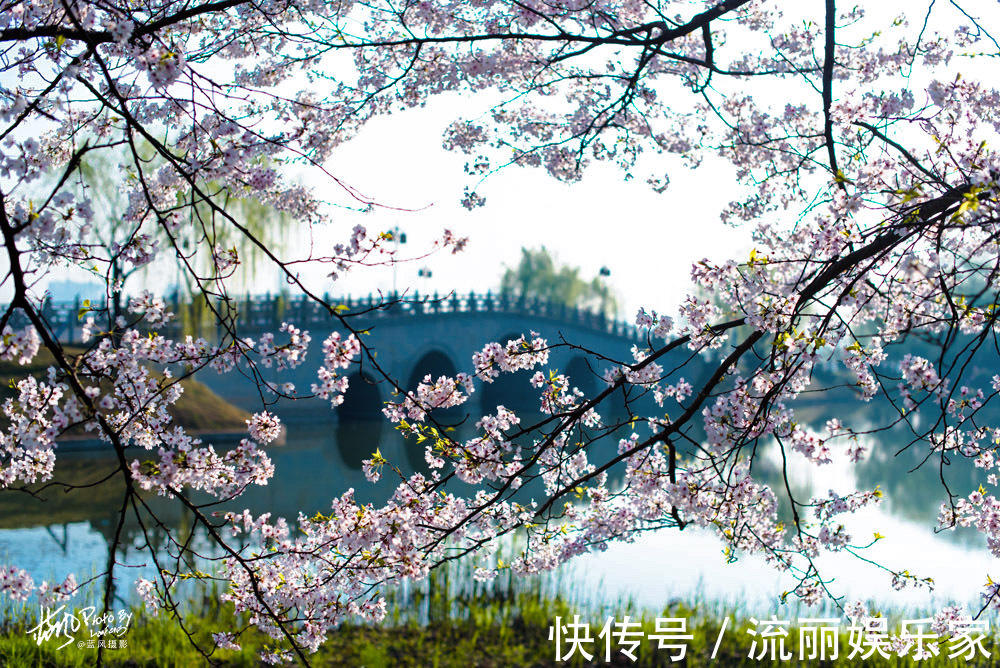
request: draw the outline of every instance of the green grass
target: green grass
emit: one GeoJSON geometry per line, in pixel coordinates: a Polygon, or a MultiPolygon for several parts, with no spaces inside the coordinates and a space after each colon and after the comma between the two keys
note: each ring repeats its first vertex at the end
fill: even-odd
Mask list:
{"type": "MultiPolygon", "coordinates": [[[[683,663],[670,662],[671,651],[657,649],[653,641],[643,640],[636,651],[637,661],[633,662],[613,645],[610,665],[604,661],[604,642],[597,637],[604,622],[594,618],[590,631],[595,643],[585,646],[595,656],[588,663],[577,653],[570,661],[555,662],[555,644],[548,639],[548,629],[559,612],[571,614],[563,602],[551,601],[540,610],[541,619],[517,614],[495,619],[451,619],[425,624],[409,623],[376,627],[345,624],[331,633],[328,642],[310,660],[311,665],[419,668],[430,666],[449,668],[522,666],[526,667],[603,665],[653,667],[680,665],[691,667],[745,667],[771,664],[806,666],[872,666],[876,668],[917,665],[927,668],[952,668],[996,665],[992,659],[979,658],[968,662],[963,658],[947,659],[947,643],[941,643],[941,656],[917,664],[909,657],[861,661],[845,659],[850,650],[847,633],[840,633],[840,660],[823,662],[798,659],[797,633],[793,630],[785,646],[793,658],[783,662],[757,661],[748,657],[750,642],[745,621],[729,626],[714,660],[710,658],[722,620],[702,617],[698,612],[682,608],[662,612],[663,616],[683,616],[689,620],[688,631],[693,634],[683,663]]],[[[110,666],[186,666],[214,664],[235,668],[260,665],[256,653],[267,645],[267,640],[254,632],[242,636],[243,652],[218,651],[208,660],[194,649],[176,623],[162,616],[158,618],[145,618],[125,634],[129,647],[105,652],[105,663],[110,666]]],[[[24,633],[24,626],[8,626],[0,643],[0,662],[3,666],[70,668],[93,665],[97,650],[79,649],[73,644],[59,651],[54,640],[39,646],[24,633]]],[[[209,632],[231,627],[227,620],[210,616],[187,616],[186,621],[195,638],[207,642],[209,632]]],[[[647,615],[641,619],[643,634],[654,633],[654,616],[647,615]]],[[[994,656],[999,648],[992,641],[983,644],[994,656]]]]}
{"type": "Polygon", "coordinates": [[[184,391],[178,401],[167,410],[178,424],[193,432],[245,432],[247,428],[246,421],[251,415],[217,395],[204,384],[192,378],[181,382],[184,391]]]}
{"type": "MultiPolygon", "coordinates": [[[[767,665],[822,666],[869,666],[884,668],[919,665],[928,668],[952,668],[995,665],[993,659],[947,659],[948,643],[941,642],[941,656],[917,664],[910,657],[862,661],[845,659],[850,652],[846,623],[840,625],[839,661],[799,661],[798,630],[792,628],[785,646],[794,658],[778,662],[750,659],[749,614],[732,615],[714,660],[711,655],[727,612],[678,604],[657,613],[639,613],[625,600],[603,606],[619,621],[628,613],[639,619],[643,636],[633,662],[613,644],[610,663],[604,661],[603,641],[597,638],[607,616],[583,605],[549,593],[551,582],[502,578],[489,585],[464,580],[467,570],[459,568],[437,570],[427,582],[389,595],[389,614],[381,626],[346,623],[330,632],[328,643],[308,659],[312,665],[323,667],[346,666],[421,668],[432,666],[437,668],[586,666],[601,665],[651,667],[680,666],[721,668],[767,665]],[[568,661],[557,663],[548,630],[558,616],[565,622],[576,614],[589,623],[594,642],[586,647],[595,656],[588,663],[578,654],[568,661]],[[670,651],[660,649],[644,636],[654,633],[656,617],[683,617],[692,636],[683,662],[670,662],[670,651]]],[[[260,665],[257,654],[271,641],[252,628],[241,634],[242,652],[216,650],[209,659],[196,650],[176,621],[162,611],[157,618],[135,609],[135,622],[125,635],[127,648],[106,651],[103,659],[108,666],[132,667],[217,665],[236,668],[260,665]]],[[[69,646],[58,651],[55,640],[39,646],[25,634],[32,622],[10,622],[0,627],[0,662],[1,666],[69,668],[94,665],[97,650],[69,646]]],[[[212,593],[195,595],[186,605],[184,623],[192,638],[210,652],[212,632],[241,629],[246,623],[212,593]]],[[[780,617],[813,616],[808,610],[794,611],[791,607],[776,611],[780,617]]],[[[1000,649],[989,637],[983,645],[994,656],[1000,649]]],[[[899,619],[889,622],[890,633],[899,631],[899,619]]]]}

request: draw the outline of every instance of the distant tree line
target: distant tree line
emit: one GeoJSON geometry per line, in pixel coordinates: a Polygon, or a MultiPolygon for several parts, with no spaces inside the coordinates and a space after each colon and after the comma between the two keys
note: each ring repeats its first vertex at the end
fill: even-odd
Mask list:
{"type": "MultiPolygon", "coordinates": [[[[507,268],[501,280],[501,292],[558,303],[601,312],[610,317],[618,314],[618,300],[602,275],[598,275],[588,281],[580,276],[581,268],[558,264],[555,257],[543,246],[537,249],[522,248],[520,261],[515,268],[507,268]]],[[[607,275],[607,270],[603,269],[601,273],[607,275]]]]}

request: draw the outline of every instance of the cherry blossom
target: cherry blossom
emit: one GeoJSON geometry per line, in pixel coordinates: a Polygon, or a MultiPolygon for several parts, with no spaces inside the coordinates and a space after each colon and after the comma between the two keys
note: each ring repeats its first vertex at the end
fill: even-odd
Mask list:
{"type": "MultiPolygon", "coordinates": [[[[995,494],[1000,421],[995,418],[998,257],[1000,93],[970,55],[997,51],[989,27],[954,3],[890,22],[831,2],[791,13],[741,0],[672,4],[624,2],[413,2],[141,3],[29,0],[0,7],[0,39],[9,51],[0,98],[0,225],[8,267],[3,283],[12,298],[0,317],[0,360],[32,365],[44,348],[52,366],[16,383],[1,409],[0,490],[54,481],[57,441],[71,429],[82,429],[115,455],[125,518],[149,492],[183,507],[214,547],[209,559],[237,613],[275,640],[262,661],[303,661],[347,617],[377,622],[386,615],[381,591],[461,553],[481,558],[476,577],[488,580],[501,568],[489,552],[499,537],[518,531],[522,548],[510,567],[516,574],[537,573],[650,530],[699,526],[717,535],[731,561],[752,552],[796,580],[789,593],[812,605],[839,593],[818,565],[826,552],[850,553],[870,565],[848,515],[880,502],[882,489],[799,493],[785,482],[792,466],[858,465],[888,447],[877,436],[899,426],[922,464],[943,471],[939,528],[979,532],[1000,557],[1000,503],[995,494]],[[365,317],[321,296],[300,269],[317,265],[331,282],[351,271],[402,261],[393,234],[352,223],[330,241],[280,249],[227,203],[253,197],[309,233],[342,223],[328,205],[334,192],[362,212],[385,206],[350,185],[333,152],[381,116],[451,101],[443,146],[466,156],[461,204],[483,206],[493,173],[510,166],[539,170],[570,184],[599,161],[660,193],[674,169],[723,164],[734,189],[720,217],[750,227],[754,246],[748,257],[697,261],[690,270],[695,287],[675,309],[658,304],[638,310],[636,345],[615,355],[598,355],[573,341],[534,332],[486,344],[454,375],[429,374],[407,388],[366,343],[365,317]],[[411,474],[377,450],[361,465],[366,479],[393,489],[384,503],[358,504],[353,490],[335,490],[327,511],[285,518],[245,510],[214,515],[188,493],[237,504],[246,490],[280,475],[264,448],[281,434],[274,401],[319,397],[338,410],[355,372],[391,391],[383,414],[423,454],[429,470],[411,474]],[[248,378],[260,400],[238,446],[209,444],[174,422],[170,409],[202,368],[248,378]],[[244,247],[256,248],[289,289],[331,319],[320,355],[308,355],[312,336],[290,318],[277,331],[245,336],[236,277],[248,262],[244,247]],[[109,305],[87,304],[80,315],[85,349],[64,349],[42,306],[45,284],[70,264],[102,277],[109,305]],[[131,295],[124,277],[173,265],[214,319],[212,337],[186,336],[173,327],[159,280],[131,295]],[[92,152],[117,156],[123,207],[109,222],[83,166],[92,152]],[[533,399],[542,417],[469,400],[503,375],[533,399]],[[549,364],[560,348],[584,355],[606,384],[589,397],[582,382],[549,364]],[[852,413],[809,419],[809,400],[889,409],[865,422],[852,413]],[[465,411],[474,435],[459,438],[440,419],[443,409],[465,411]],[[946,464],[964,459],[985,484],[950,480],[946,464]],[[316,376],[307,393],[287,379],[301,366],[316,376]],[[765,453],[778,454],[778,476],[767,477],[765,453]]],[[[0,591],[15,600],[59,601],[77,589],[76,578],[38,585],[14,564],[0,569],[0,591]]],[[[180,557],[134,587],[150,611],[170,610],[185,567],[180,557]]],[[[882,563],[888,588],[931,587],[932,578],[882,563]]],[[[470,240],[443,226],[422,253],[465,249],[470,240]]],[[[184,552],[183,539],[165,528],[166,551],[139,545],[151,559],[184,552]]],[[[122,570],[114,559],[102,566],[107,608],[122,570]]],[[[211,636],[216,647],[236,648],[240,632],[227,627],[211,636]]],[[[983,602],[1000,609],[999,587],[989,580],[983,602]]],[[[934,621],[940,627],[964,617],[953,609],[934,621]]]]}

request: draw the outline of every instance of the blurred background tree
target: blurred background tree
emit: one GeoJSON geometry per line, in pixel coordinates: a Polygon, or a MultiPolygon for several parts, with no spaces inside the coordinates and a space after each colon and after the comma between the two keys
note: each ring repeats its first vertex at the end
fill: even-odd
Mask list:
{"type": "Polygon", "coordinates": [[[581,268],[559,264],[543,245],[537,249],[522,248],[520,261],[516,268],[507,268],[501,280],[501,292],[529,298],[541,299],[571,307],[593,310],[612,318],[618,315],[618,301],[605,279],[611,274],[607,268],[602,268],[597,276],[588,281],[580,277],[581,268]]]}
{"type": "MultiPolygon", "coordinates": [[[[204,293],[200,287],[193,284],[192,271],[183,271],[181,264],[185,263],[206,281],[211,281],[216,271],[212,249],[217,246],[236,251],[240,265],[234,269],[231,284],[248,293],[256,277],[258,265],[264,254],[261,248],[226,222],[204,201],[186,202],[188,217],[173,236],[177,251],[164,256],[173,258],[173,276],[169,275],[171,262],[158,261],[151,265],[133,266],[112,246],[112,240],[130,236],[148,228],[161,247],[172,245],[162,226],[126,224],[124,217],[128,204],[127,193],[138,179],[129,149],[123,147],[120,155],[105,151],[94,151],[83,156],[76,179],[77,189],[88,193],[94,212],[94,226],[92,231],[103,251],[94,255],[105,259],[103,263],[88,262],[86,268],[99,276],[105,285],[119,287],[107,294],[111,317],[123,314],[123,298],[139,294],[153,275],[162,295],[167,296],[171,284],[180,304],[177,316],[186,333],[199,333],[203,324],[215,321],[205,301],[191,298],[204,293]],[[135,274],[141,277],[138,284],[129,281],[135,274]]],[[[211,194],[216,204],[238,221],[268,248],[279,250],[287,244],[292,222],[290,216],[257,199],[234,196],[217,184],[207,183],[203,190],[211,194]]],[[[147,154],[139,156],[148,175],[154,171],[155,154],[150,146],[147,154]]]]}

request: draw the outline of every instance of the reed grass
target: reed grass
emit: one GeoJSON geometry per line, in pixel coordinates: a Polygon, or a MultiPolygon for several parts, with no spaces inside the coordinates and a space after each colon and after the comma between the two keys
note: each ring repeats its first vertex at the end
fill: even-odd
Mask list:
{"type": "MultiPolygon", "coordinates": [[[[506,572],[490,582],[475,581],[469,562],[450,562],[419,583],[407,583],[386,593],[388,614],[382,625],[372,626],[349,621],[331,631],[328,642],[309,660],[313,666],[346,666],[420,668],[508,667],[593,666],[603,665],[649,667],[681,666],[722,668],[766,665],[954,668],[995,665],[1000,647],[990,636],[982,644],[992,657],[948,659],[949,645],[942,641],[939,656],[918,663],[909,657],[847,659],[850,649],[846,620],[840,625],[838,661],[800,660],[798,629],[792,626],[784,646],[793,659],[783,661],[757,660],[748,656],[752,639],[749,610],[728,610],[700,599],[687,604],[675,600],[661,610],[640,610],[628,599],[598,602],[569,598],[562,594],[556,578],[520,578],[506,572]],[[595,642],[584,646],[594,657],[588,661],[578,652],[567,661],[556,662],[556,646],[548,634],[557,617],[565,623],[576,615],[589,624],[595,642]],[[608,616],[620,622],[626,614],[639,623],[643,635],[633,662],[614,641],[610,663],[605,661],[604,643],[598,636],[608,616]],[[691,636],[683,662],[671,661],[672,651],[659,649],[647,636],[654,633],[657,617],[685,618],[691,636]],[[724,622],[727,626],[716,651],[715,646],[724,622]]],[[[219,599],[219,591],[205,586],[190,596],[183,609],[184,628],[162,611],[157,617],[133,607],[135,622],[124,636],[128,647],[104,652],[105,666],[134,668],[215,665],[238,668],[260,665],[258,651],[270,646],[271,640],[252,629],[241,636],[242,652],[216,650],[206,657],[193,647],[192,639],[207,651],[212,649],[211,633],[238,628],[245,622],[219,599]]],[[[5,609],[7,621],[0,626],[0,665],[15,668],[75,668],[94,665],[98,651],[72,644],[60,650],[55,639],[38,645],[28,634],[35,621],[29,606],[5,609]]],[[[818,616],[812,611],[786,606],[778,616],[793,621],[799,616],[818,616]]],[[[899,620],[890,618],[890,633],[899,629],[899,620]]]]}

